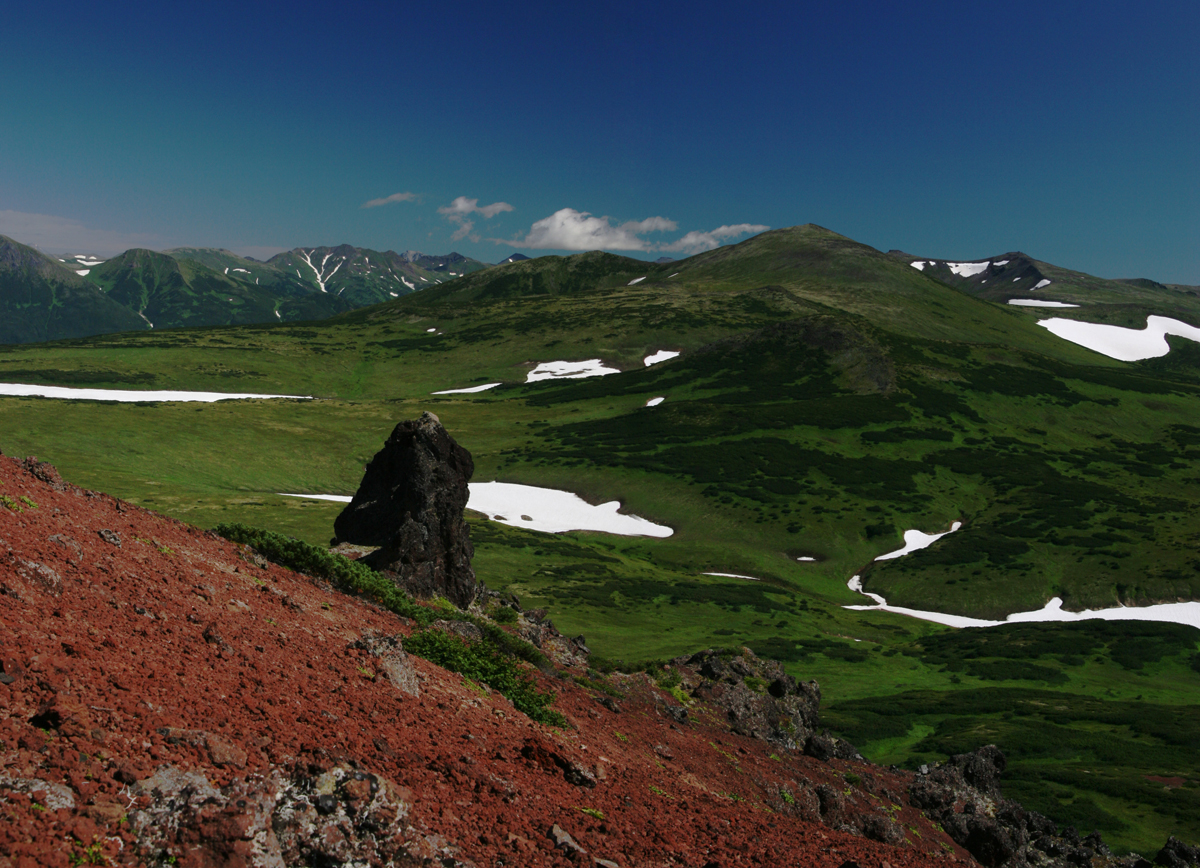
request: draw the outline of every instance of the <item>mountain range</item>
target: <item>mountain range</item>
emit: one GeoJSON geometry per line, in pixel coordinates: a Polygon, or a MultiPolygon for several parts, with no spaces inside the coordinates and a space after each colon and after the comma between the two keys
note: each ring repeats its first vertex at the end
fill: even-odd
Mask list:
{"type": "Polygon", "coordinates": [[[455,253],[437,257],[409,250],[404,255],[342,245],[335,247],[297,248],[261,262],[215,248],[178,248],[162,252],[134,248],[105,261],[84,255],[52,257],[0,235],[0,343],[15,344],[47,341],[132,330],[313,320],[405,295],[491,266],[455,253]]]}

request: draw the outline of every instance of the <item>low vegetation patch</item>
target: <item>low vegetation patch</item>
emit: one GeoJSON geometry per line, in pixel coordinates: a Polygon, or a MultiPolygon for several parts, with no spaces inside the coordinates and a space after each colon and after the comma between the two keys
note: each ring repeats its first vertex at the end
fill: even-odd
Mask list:
{"type": "Polygon", "coordinates": [[[537,648],[509,633],[493,622],[458,610],[444,600],[423,606],[385,577],[365,565],[312,545],[272,532],[239,524],[220,524],[214,531],[231,541],[250,546],[273,563],[329,582],[342,592],[364,596],[424,627],[440,619],[469,621],[479,627],[483,635],[482,642],[469,644],[438,630],[424,630],[403,641],[406,650],[498,691],[533,720],[550,725],[567,726],[566,718],[549,708],[555,695],[537,690],[535,677],[516,661],[529,663],[544,671],[553,671],[550,662],[537,648]]]}

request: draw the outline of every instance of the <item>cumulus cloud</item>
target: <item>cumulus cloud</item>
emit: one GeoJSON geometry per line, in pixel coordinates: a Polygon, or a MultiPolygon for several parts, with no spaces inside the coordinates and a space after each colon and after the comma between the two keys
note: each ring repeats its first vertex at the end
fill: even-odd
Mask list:
{"type": "Polygon", "coordinates": [[[643,251],[655,249],[653,244],[638,236],[651,232],[676,230],[678,224],[666,218],[656,217],[614,225],[609,217],[596,217],[587,212],[580,212],[570,208],[564,208],[545,218],[534,223],[524,240],[497,242],[535,249],[592,250],[597,249],[643,251]]]}
{"type": "Polygon", "coordinates": [[[545,218],[534,223],[525,238],[516,240],[494,239],[498,243],[536,249],[583,250],[597,249],[648,252],[657,251],[684,252],[694,254],[719,247],[723,241],[745,234],[762,232],[770,228],[764,225],[750,224],[726,225],[707,232],[691,231],[675,242],[652,242],[640,236],[655,232],[672,232],[678,229],[676,221],[657,216],[642,220],[615,224],[610,217],[598,217],[569,208],[564,208],[545,218]]]}
{"type": "Polygon", "coordinates": [[[459,227],[452,236],[452,240],[459,240],[467,236],[474,229],[474,221],[468,218],[473,214],[478,214],[486,219],[490,219],[500,213],[513,211],[514,207],[505,202],[498,202],[485,206],[478,206],[478,199],[473,199],[463,196],[459,196],[449,205],[438,208],[438,213],[444,216],[459,227]]]}
{"type": "Polygon", "coordinates": [[[755,234],[768,230],[769,226],[743,223],[734,225],[724,225],[708,232],[696,231],[689,232],[676,241],[669,244],[662,245],[658,249],[666,251],[684,252],[692,255],[720,247],[723,241],[737,237],[744,234],[755,234]]]}
{"type": "Polygon", "coordinates": [[[91,253],[101,255],[113,255],[135,247],[159,247],[163,240],[158,236],[145,233],[126,233],[89,227],[76,220],[53,215],[5,210],[0,210],[0,234],[8,236],[21,243],[33,246],[47,252],[91,253]]]}
{"type": "Polygon", "coordinates": [[[410,201],[417,199],[417,194],[409,192],[404,192],[400,193],[396,193],[386,197],[369,200],[360,207],[365,209],[378,207],[392,203],[410,201]]]}

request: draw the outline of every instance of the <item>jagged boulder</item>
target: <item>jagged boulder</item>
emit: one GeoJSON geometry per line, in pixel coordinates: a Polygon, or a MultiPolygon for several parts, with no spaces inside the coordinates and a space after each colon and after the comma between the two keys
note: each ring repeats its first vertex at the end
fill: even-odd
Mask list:
{"type": "Polygon", "coordinates": [[[815,681],[801,682],[786,673],[778,662],[757,657],[748,647],[736,653],[717,649],[710,649],[673,661],[681,674],[684,688],[695,698],[723,710],[731,729],[740,734],[765,740],[789,749],[801,749],[817,728],[819,721],[820,689],[815,681]]]}
{"type": "Polygon", "coordinates": [[[368,466],[353,500],[335,520],[335,542],[380,547],[362,560],[418,597],[444,596],[460,607],[469,606],[479,589],[470,562],[473,552],[463,514],[468,498],[468,483],[474,470],[470,453],[454,441],[434,414],[426,412],[419,419],[400,422],[368,466]]]}

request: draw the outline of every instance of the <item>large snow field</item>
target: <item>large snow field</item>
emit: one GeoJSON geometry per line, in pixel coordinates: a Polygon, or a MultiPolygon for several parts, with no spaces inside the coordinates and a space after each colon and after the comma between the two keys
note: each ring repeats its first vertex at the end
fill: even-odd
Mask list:
{"type": "MultiPolygon", "coordinates": [[[[619,535],[665,538],[673,535],[673,529],[655,524],[638,516],[619,514],[620,501],[613,501],[593,506],[572,492],[511,483],[487,482],[469,484],[468,509],[483,513],[493,520],[516,527],[550,533],[557,533],[580,530],[599,531],[619,535]]],[[[352,498],[347,496],[279,493],[281,496],[349,503],[352,498]]]]}
{"type": "Polygon", "coordinates": [[[292,399],[311,400],[311,396],[164,390],[115,390],[0,383],[0,396],[38,397],[71,400],[91,400],[125,402],[212,402],[255,398],[260,399],[288,398],[292,399]]]}
{"type": "Polygon", "coordinates": [[[589,530],[629,536],[647,536],[665,538],[673,535],[673,529],[656,524],[637,516],[619,514],[620,501],[611,501],[593,506],[572,492],[510,483],[470,483],[467,508],[484,513],[494,520],[516,527],[553,533],[577,530],[589,530]]]}
{"type": "Polygon", "coordinates": [[[1029,307],[1056,308],[1076,308],[1080,305],[1054,301],[1035,299],[1008,299],[1007,304],[1011,305],[1029,307]]]}
{"type": "Polygon", "coordinates": [[[1057,336],[1118,360],[1134,361],[1165,356],[1169,351],[1170,347],[1166,340],[1166,335],[1173,335],[1200,342],[1200,329],[1175,319],[1154,315],[1147,317],[1147,326],[1142,329],[1133,329],[1110,325],[1090,323],[1059,318],[1043,319],[1037,323],[1057,336]]]}
{"type": "Polygon", "coordinates": [[[527,376],[526,382],[530,383],[543,380],[565,378],[581,378],[619,373],[619,369],[605,366],[601,360],[597,358],[577,362],[563,361],[544,362],[537,365],[527,376]]]}

